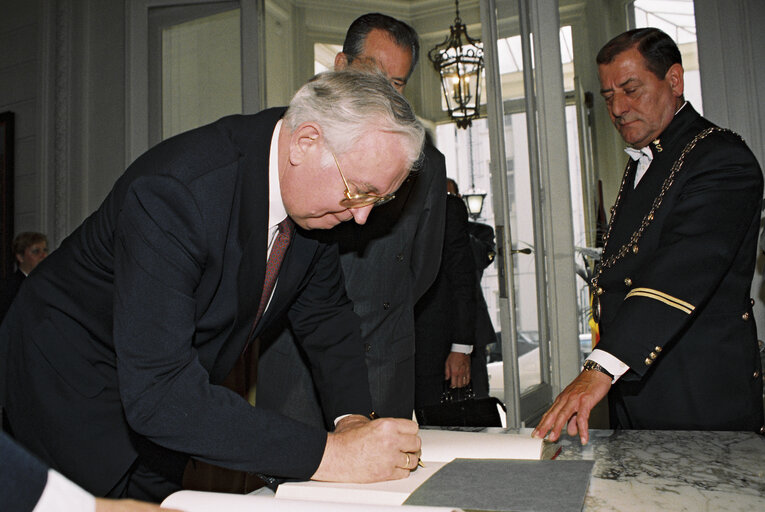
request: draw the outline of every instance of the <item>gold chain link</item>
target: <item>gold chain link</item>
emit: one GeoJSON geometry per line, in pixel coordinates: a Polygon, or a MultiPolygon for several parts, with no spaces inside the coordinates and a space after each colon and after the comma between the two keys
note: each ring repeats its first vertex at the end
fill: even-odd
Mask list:
{"type": "MultiPolygon", "coordinates": [[[[596,274],[591,280],[593,290],[597,293],[599,279],[604,269],[609,268],[632,251],[637,244],[645,230],[649,226],[661,204],[666,193],[674,183],[676,175],[681,169],[684,163],[686,155],[703,139],[715,131],[734,133],[730,130],[717,127],[710,127],[697,134],[685,147],[672,167],[670,174],[663,183],[660,192],[653,202],[651,209],[643,218],[639,227],[632,234],[628,243],[622,245],[618,251],[605,260],[601,260],[597,265],[596,274]]],[[[602,254],[606,254],[607,243],[614,224],[617,209],[619,205],[628,175],[626,168],[615,203],[611,210],[611,217],[605,234],[603,238],[603,249],[602,254]]]]}

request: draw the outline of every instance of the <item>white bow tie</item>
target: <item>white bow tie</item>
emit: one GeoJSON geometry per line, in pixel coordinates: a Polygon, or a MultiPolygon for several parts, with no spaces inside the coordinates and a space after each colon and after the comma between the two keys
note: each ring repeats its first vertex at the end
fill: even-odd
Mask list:
{"type": "Polygon", "coordinates": [[[653,160],[653,155],[649,145],[648,145],[640,149],[636,149],[629,147],[624,148],[624,151],[629,155],[631,159],[636,161],[640,160],[643,156],[647,157],[649,163],[653,160]]]}

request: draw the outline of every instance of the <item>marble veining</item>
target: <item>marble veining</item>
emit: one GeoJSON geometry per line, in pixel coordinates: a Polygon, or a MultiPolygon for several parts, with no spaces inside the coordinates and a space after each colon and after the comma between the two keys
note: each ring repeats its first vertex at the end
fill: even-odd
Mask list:
{"type": "Polygon", "coordinates": [[[564,460],[588,459],[596,460],[584,507],[584,511],[650,511],[654,510],[701,511],[738,511],[765,510],[765,438],[754,433],[738,432],[638,431],[592,430],[589,445],[582,447],[577,438],[564,437],[560,442],[562,449],[558,458],[564,460]]]}

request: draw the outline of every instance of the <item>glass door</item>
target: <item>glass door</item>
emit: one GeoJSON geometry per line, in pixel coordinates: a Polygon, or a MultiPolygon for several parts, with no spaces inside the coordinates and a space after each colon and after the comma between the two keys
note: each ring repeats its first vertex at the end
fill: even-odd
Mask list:
{"type": "Polygon", "coordinates": [[[502,397],[508,407],[508,427],[534,424],[556,395],[578,372],[581,359],[579,318],[583,307],[578,300],[575,267],[575,247],[585,230],[577,116],[570,27],[560,27],[557,0],[482,0],[480,5],[486,63],[487,120],[490,145],[491,203],[497,238],[497,299],[501,331],[502,365],[500,374],[502,378],[502,397]]]}

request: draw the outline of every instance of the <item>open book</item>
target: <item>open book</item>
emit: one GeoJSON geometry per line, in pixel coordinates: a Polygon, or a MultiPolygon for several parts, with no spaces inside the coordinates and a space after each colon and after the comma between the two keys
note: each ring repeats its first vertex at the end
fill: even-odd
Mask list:
{"type": "MultiPolygon", "coordinates": [[[[258,510],[273,512],[309,510],[313,512],[352,512],[359,509],[358,504],[364,504],[364,511],[386,511],[399,506],[416,490],[440,469],[455,459],[509,459],[536,460],[552,458],[555,445],[532,438],[527,434],[468,432],[422,429],[419,433],[422,440],[422,460],[426,467],[415,470],[405,479],[367,484],[317,482],[313,481],[283,483],[278,487],[275,497],[187,491],[179,491],[168,497],[161,505],[167,508],[175,508],[189,512],[217,512],[222,509],[231,512],[258,510]]],[[[455,507],[449,506],[444,508],[430,507],[424,510],[431,512],[459,510],[455,507]]],[[[418,512],[419,506],[407,506],[407,512],[418,512]]]]}
{"type": "Polygon", "coordinates": [[[420,430],[419,434],[422,440],[422,460],[425,466],[413,471],[409,477],[401,480],[388,481],[369,484],[337,483],[311,481],[301,482],[289,482],[281,484],[276,491],[276,498],[281,499],[324,501],[389,505],[400,505],[422,484],[446,464],[457,458],[480,459],[513,459],[538,460],[551,457],[544,441],[525,435],[503,433],[466,432],[442,430],[420,430]]]}

